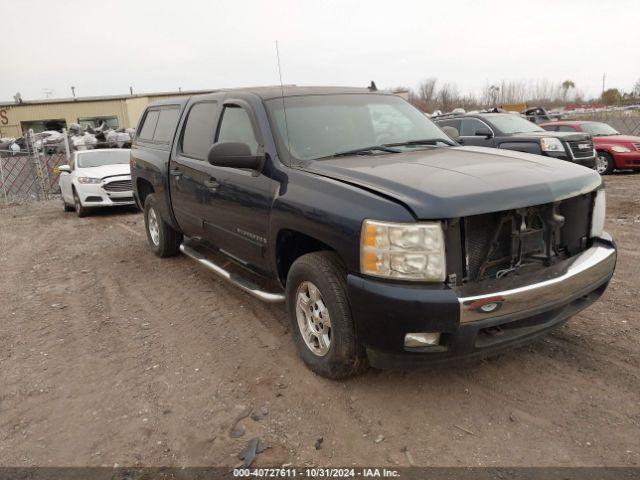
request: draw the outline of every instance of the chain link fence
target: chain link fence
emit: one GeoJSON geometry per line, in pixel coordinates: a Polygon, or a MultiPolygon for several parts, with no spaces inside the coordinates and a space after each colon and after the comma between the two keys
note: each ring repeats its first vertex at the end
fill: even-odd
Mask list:
{"type": "Polygon", "coordinates": [[[46,149],[39,148],[35,141],[31,130],[25,137],[26,148],[24,152],[0,151],[0,201],[6,204],[43,200],[49,199],[59,194],[58,180],[59,174],[57,167],[68,163],[67,153],[47,153],[46,149]]]}
{"type": "Polygon", "coordinates": [[[608,124],[624,135],[629,135],[640,136],[640,114],[633,112],[628,113],[622,112],[594,112],[590,113],[577,113],[563,118],[563,120],[578,120],[604,122],[608,124]]]}

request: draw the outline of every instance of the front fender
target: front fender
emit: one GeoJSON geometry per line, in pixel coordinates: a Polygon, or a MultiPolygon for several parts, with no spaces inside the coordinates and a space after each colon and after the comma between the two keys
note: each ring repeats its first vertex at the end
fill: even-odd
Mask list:
{"type": "Polygon", "coordinates": [[[412,222],[416,220],[405,207],[394,201],[362,188],[308,172],[292,170],[288,177],[288,181],[283,195],[276,197],[272,209],[269,232],[269,245],[274,246],[269,265],[277,272],[277,239],[280,232],[285,229],[305,234],[331,247],[341,258],[349,272],[359,272],[360,230],[364,219],[374,219],[401,222],[412,222]]]}

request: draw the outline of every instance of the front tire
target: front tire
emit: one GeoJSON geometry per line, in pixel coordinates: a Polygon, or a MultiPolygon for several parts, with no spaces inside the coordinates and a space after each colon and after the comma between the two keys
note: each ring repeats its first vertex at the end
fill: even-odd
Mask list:
{"type": "Polygon", "coordinates": [[[144,205],[144,212],[145,228],[148,242],[154,254],[160,257],[166,257],[175,256],[179,251],[179,247],[183,239],[183,235],[174,229],[163,220],[157,208],[157,201],[153,193],[146,197],[144,205]]]}
{"type": "Polygon", "coordinates": [[[600,175],[608,175],[613,173],[615,167],[615,163],[612,157],[609,153],[605,152],[597,152],[596,169],[600,175]]]}
{"type": "Polygon", "coordinates": [[[308,367],[317,374],[330,379],[341,379],[361,373],[367,366],[364,350],[357,340],[353,321],[346,291],[346,273],[337,256],[331,252],[314,252],[298,258],[291,267],[287,276],[286,293],[287,312],[293,334],[300,356],[308,367]]]}
{"type": "Polygon", "coordinates": [[[73,193],[74,201],[74,208],[78,217],[81,218],[86,217],[89,213],[89,209],[83,206],[82,205],[79,197],[76,191],[74,189],[73,193]]]}
{"type": "Polygon", "coordinates": [[[64,197],[62,197],[62,200],[64,212],[70,212],[74,210],[74,207],[69,206],[64,199],[64,197]]]}

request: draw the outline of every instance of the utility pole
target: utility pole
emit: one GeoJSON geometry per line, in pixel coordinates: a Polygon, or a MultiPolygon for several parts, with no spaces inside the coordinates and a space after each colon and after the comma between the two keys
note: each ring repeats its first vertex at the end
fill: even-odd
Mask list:
{"type": "Polygon", "coordinates": [[[130,86],[130,95],[134,96],[133,95],[133,88],[134,87],[130,86]]]}
{"type": "Polygon", "coordinates": [[[70,86],[73,98],[75,98],[76,94],[75,96],[75,86],[71,86],[71,88],[70,86]]]}
{"type": "Polygon", "coordinates": [[[605,83],[606,73],[603,73],[602,82],[602,93],[606,92],[605,91],[605,83]]]}

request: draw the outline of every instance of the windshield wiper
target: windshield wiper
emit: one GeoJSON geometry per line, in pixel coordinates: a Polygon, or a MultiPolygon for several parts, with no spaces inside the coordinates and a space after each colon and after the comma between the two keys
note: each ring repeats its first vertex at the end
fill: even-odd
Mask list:
{"type": "Polygon", "coordinates": [[[454,142],[450,140],[442,138],[433,138],[431,139],[415,140],[403,142],[392,143],[388,144],[384,144],[385,147],[409,146],[430,145],[434,145],[438,143],[443,143],[449,146],[455,146],[454,142]]]}
{"type": "Polygon", "coordinates": [[[372,146],[355,149],[336,153],[328,157],[339,157],[357,155],[361,155],[365,154],[370,155],[377,151],[381,151],[387,153],[401,153],[399,150],[392,148],[388,145],[379,145],[375,146],[372,146]]]}

